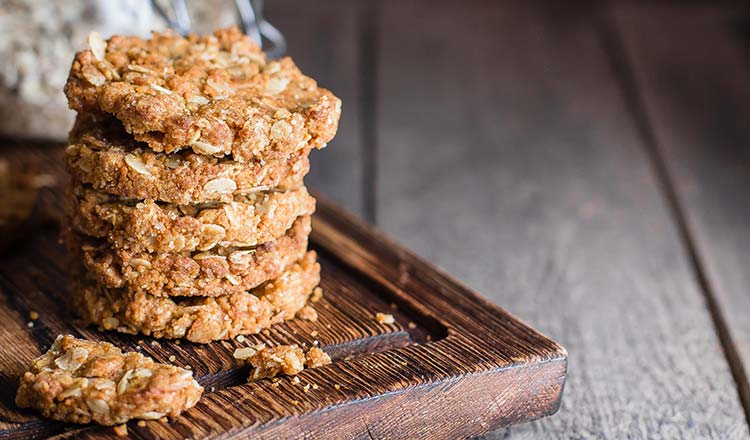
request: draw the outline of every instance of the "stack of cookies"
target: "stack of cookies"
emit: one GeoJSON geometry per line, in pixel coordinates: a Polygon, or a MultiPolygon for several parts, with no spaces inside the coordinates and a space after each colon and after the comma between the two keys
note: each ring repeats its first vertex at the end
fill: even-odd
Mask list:
{"type": "Polygon", "coordinates": [[[309,169],[308,153],[325,146],[335,135],[340,113],[340,100],[299,71],[290,58],[268,61],[260,48],[234,27],[206,36],[182,37],[173,33],[154,34],[150,40],[116,36],[107,41],[93,33],[89,38],[89,49],[77,53],[65,91],[71,108],[78,114],[65,154],[71,176],[70,202],[64,238],[75,259],[71,303],[82,319],[101,328],[165,338],[182,338],[201,343],[258,332],[277,322],[294,317],[303,308],[320,279],[315,253],[307,249],[315,201],[302,182],[309,169]]]}

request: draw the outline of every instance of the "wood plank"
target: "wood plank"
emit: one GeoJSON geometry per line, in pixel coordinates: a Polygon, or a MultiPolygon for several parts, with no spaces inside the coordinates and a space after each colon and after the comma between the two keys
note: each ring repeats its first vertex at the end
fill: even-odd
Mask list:
{"type": "Polygon", "coordinates": [[[676,191],[676,198],[685,215],[687,229],[693,241],[698,259],[704,270],[731,360],[735,363],[735,374],[744,403],[747,417],[750,422],[750,318],[750,273],[747,268],[750,257],[750,205],[747,201],[750,183],[750,64],[747,57],[750,44],[750,21],[747,5],[709,5],[618,6],[615,15],[635,77],[656,147],[661,154],[676,191]]]}
{"type": "Polygon", "coordinates": [[[361,15],[360,2],[349,0],[337,0],[322,2],[301,2],[293,0],[276,0],[265,3],[265,17],[283,32],[288,41],[288,52],[304,72],[317,80],[319,84],[332,90],[343,102],[341,119],[337,135],[327,148],[311,156],[312,167],[307,183],[323,192],[327,196],[351,211],[361,216],[365,215],[365,194],[368,189],[365,185],[365,155],[362,132],[361,83],[362,55],[360,51],[361,15]]]}
{"type": "MultiPolygon", "coordinates": [[[[295,320],[273,326],[268,334],[248,336],[246,342],[224,341],[208,344],[178,343],[77,327],[70,310],[66,309],[67,254],[57,241],[58,227],[40,225],[0,259],[0,318],[5,323],[0,329],[4,344],[0,356],[0,438],[69,437],[96,439],[115,437],[112,428],[94,426],[78,427],[43,420],[34,411],[19,410],[13,402],[19,377],[33,358],[45,351],[60,332],[96,340],[106,340],[129,351],[140,350],[159,361],[190,367],[207,390],[196,406],[168,423],[148,422],[142,427],[130,422],[129,437],[139,439],[227,438],[231,436],[273,438],[417,438],[454,438],[480,434],[497,427],[532,420],[557,411],[566,375],[566,353],[563,348],[485,300],[328,201],[319,198],[311,239],[322,267],[323,299],[314,305],[320,316],[316,322],[295,320]],[[265,342],[271,345],[294,343],[310,347],[315,341],[334,358],[333,364],[300,373],[297,386],[288,377],[276,384],[267,379],[246,384],[247,369],[236,366],[232,354],[237,347],[265,342]],[[378,323],[374,314],[378,312],[394,314],[395,324],[378,323]],[[26,326],[32,310],[40,314],[31,327],[26,326]],[[318,388],[304,389],[305,384],[317,384],[318,388]]],[[[7,159],[15,169],[33,160],[39,172],[55,173],[59,182],[65,181],[60,159],[60,147],[37,149],[25,146],[0,149],[0,159],[7,159]]],[[[64,185],[59,185],[45,192],[38,207],[45,217],[60,217],[64,185]]]]}
{"type": "Polygon", "coordinates": [[[381,3],[378,84],[378,225],[423,255],[567,345],[571,360],[568,386],[560,413],[548,419],[494,434],[493,438],[639,437],[704,438],[736,438],[748,434],[731,375],[700,292],[633,121],[626,108],[599,35],[596,8],[570,10],[566,6],[487,2],[444,2],[413,1],[381,3]]]}

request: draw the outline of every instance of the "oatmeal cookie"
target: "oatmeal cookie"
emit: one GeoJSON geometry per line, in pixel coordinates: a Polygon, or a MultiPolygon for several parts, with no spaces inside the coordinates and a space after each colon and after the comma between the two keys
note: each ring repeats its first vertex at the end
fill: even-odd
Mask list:
{"type": "Polygon", "coordinates": [[[89,276],[104,287],[113,288],[125,288],[134,293],[144,293],[156,296],[217,296],[241,293],[279,276],[290,266],[306,254],[310,229],[310,216],[298,218],[285,235],[274,241],[265,243],[252,249],[217,248],[209,252],[194,253],[162,253],[158,254],[136,253],[125,250],[115,251],[107,243],[81,236],[73,232],[64,233],[63,237],[72,253],[81,261],[89,276]]]}
{"type": "Polygon", "coordinates": [[[309,171],[309,147],[297,151],[286,158],[270,161],[253,161],[244,163],[185,152],[171,154],[155,153],[129,138],[123,130],[115,125],[79,118],[70,138],[66,153],[66,161],[74,182],[88,184],[98,190],[122,197],[137,199],[148,199],[178,204],[187,204],[217,201],[231,202],[234,196],[272,189],[284,190],[302,187],[304,177],[309,171]]]}
{"type": "Polygon", "coordinates": [[[78,312],[86,323],[96,324],[102,329],[134,334],[139,333],[167,339],[182,338],[199,343],[232,338],[238,335],[257,333],[275,323],[294,318],[295,313],[305,306],[308,297],[320,279],[320,268],[314,251],[310,251],[281,276],[247,292],[214,297],[157,297],[146,294],[129,292],[125,289],[108,289],[79,276],[75,278],[71,295],[73,309],[78,312]]]}
{"type": "Polygon", "coordinates": [[[135,352],[124,353],[110,343],[81,340],[69,335],[59,335],[49,351],[33,361],[31,369],[22,375],[15,402],[19,407],[36,409],[46,417],[56,420],[77,423],[88,423],[93,422],[103,425],[114,425],[126,422],[131,419],[159,419],[165,416],[175,417],[185,410],[194,406],[201,396],[203,389],[193,378],[192,372],[175,366],[157,363],[150,358],[135,352]]]}
{"type": "Polygon", "coordinates": [[[197,154],[220,157],[230,155],[237,162],[279,159],[306,147],[321,148],[335,136],[342,102],[329,91],[318,87],[314,80],[302,74],[289,57],[267,62],[261,49],[237,28],[233,27],[216,31],[213,35],[183,37],[173,32],[154,33],[150,41],[135,37],[114,36],[108,42],[93,34],[89,39],[90,48],[76,54],[65,90],[71,108],[80,113],[103,113],[115,116],[135,139],[147,143],[153,151],[170,153],[189,148],[197,154]]]}
{"type": "Polygon", "coordinates": [[[166,252],[207,251],[217,247],[244,247],[253,246],[277,239],[285,233],[299,216],[311,215],[315,208],[315,200],[304,187],[282,192],[266,192],[234,196],[234,201],[224,203],[214,202],[195,205],[182,205],[158,203],[151,200],[141,201],[121,198],[81,187],[76,185],[73,189],[70,214],[73,228],[79,233],[98,238],[104,238],[116,249],[137,252],[166,252]]]}

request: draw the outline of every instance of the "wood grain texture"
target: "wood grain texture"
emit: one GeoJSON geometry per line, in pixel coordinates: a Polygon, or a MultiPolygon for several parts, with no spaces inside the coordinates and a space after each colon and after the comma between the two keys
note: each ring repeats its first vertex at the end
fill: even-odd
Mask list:
{"type": "Polygon", "coordinates": [[[632,118],[628,112],[602,44],[596,10],[552,5],[486,2],[409,2],[380,2],[378,142],[378,225],[424,256],[462,278],[500,304],[562,341],[571,352],[568,386],[561,411],[555,417],[493,434],[490,438],[622,438],[740,438],[749,435],[732,377],[700,292],[632,118]]]}
{"type": "MultiPolygon", "coordinates": [[[[113,429],[95,426],[76,427],[44,420],[31,411],[19,410],[13,403],[18,379],[33,358],[46,350],[58,334],[67,333],[88,339],[107,340],[128,351],[139,350],[160,361],[190,367],[207,391],[197,405],[169,423],[147,422],[145,428],[129,423],[130,437],[138,439],[231,438],[454,438],[482,434],[493,428],[528,421],[554,413],[558,408],[566,374],[567,354],[563,348],[475,294],[326,200],[319,200],[311,246],[319,252],[324,298],[314,305],[319,315],[317,322],[293,321],[272,327],[269,334],[248,337],[248,342],[226,341],[203,345],[185,342],[181,344],[78,327],[66,305],[67,255],[57,240],[57,227],[41,226],[0,258],[0,331],[5,346],[0,353],[0,438],[20,439],[45,437],[95,439],[114,437],[113,429]],[[236,366],[231,353],[238,347],[256,343],[313,345],[315,341],[334,358],[333,364],[300,373],[297,386],[287,378],[275,385],[269,379],[246,384],[247,369],[236,366]],[[394,314],[395,324],[378,324],[374,315],[378,312],[394,314]],[[31,327],[26,325],[32,311],[40,314],[31,327]],[[305,384],[317,384],[318,388],[304,389],[305,384]]],[[[61,182],[60,147],[40,148],[17,146],[0,152],[15,167],[32,160],[40,172],[56,173],[61,182]]],[[[53,218],[61,216],[60,204],[43,202],[62,199],[62,186],[55,187],[40,199],[37,214],[53,218]]]]}
{"type": "Polygon", "coordinates": [[[362,135],[361,86],[362,53],[360,49],[361,21],[360,2],[351,0],[334,0],[322,2],[313,2],[290,0],[276,0],[265,3],[265,17],[283,32],[288,41],[288,53],[306,74],[316,79],[321,86],[331,89],[342,101],[342,115],[336,137],[325,149],[315,152],[311,157],[311,171],[306,182],[349,210],[361,216],[365,214],[365,154],[362,135]]]}
{"type": "Polygon", "coordinates": [[[750,318],[750,270],[750,205],[747,200],[750,183],[750,65],[747,51],[750,46],[750,20],[747,5],[692,5],[688,7],[673,5],[628,5],[615,8],[614,14],[635,78],[655,145],[662,157],[671,180],[700,264],[705,270],[709,293],[715,302],[717,317],[727,334],[723,335],[732,361],[747,416],[750,422],[750,318]]]}

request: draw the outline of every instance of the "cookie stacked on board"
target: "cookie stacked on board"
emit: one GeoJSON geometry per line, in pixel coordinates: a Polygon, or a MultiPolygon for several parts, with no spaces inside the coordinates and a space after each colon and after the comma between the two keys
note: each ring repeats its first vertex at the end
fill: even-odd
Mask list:
{"type": "Polygon", "coordinates": [[[234,27],[206,36],[182,36],[172,33],[154,34],[150,40],[116,36],[107,41],[92,33],[88,49],[76,54],[65,91],[71,108],[78,113],[65,156],[72,179],[65,240],[75,259],[71,297],[74,311],[85,321],[103,329],[203,342],[256,333],[301,311],[320,280],[316,254],[307,248],[315,202],[303,184],[311,150],[323,148],[335,135],[340,113],[340,100],[299,71],[290,58],[268,61],[260,48],[234,27]]]}

